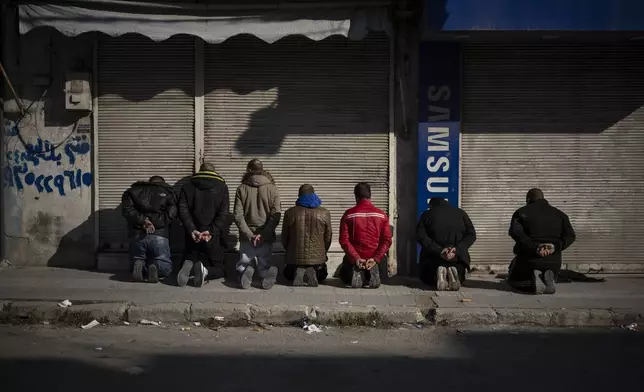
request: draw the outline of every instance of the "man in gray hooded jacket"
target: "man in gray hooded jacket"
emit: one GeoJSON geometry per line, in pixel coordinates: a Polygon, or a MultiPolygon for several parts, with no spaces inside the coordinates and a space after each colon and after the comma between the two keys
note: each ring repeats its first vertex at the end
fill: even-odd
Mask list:
{"type": "Polygon", "coordinates": [[[244,290],[251,286],[253,276],[256,268],[252,265],[253,260],[257,258],[257,267],[259,275],[262,280],[262,288],[269,289],[275,284],[278,272],[277,267],[271,265],[272,246],[276,239],[275,231],[279,223],[281,215],[280,211],[281,207],[279,192],[271,175],[263,169],[263,163],[258,159],[252,159],[247,166],[247,171],[243,176],[241,184],[236,191],[234,209],[234,216],[235,222],[239,229],[240,241],[240,257],[236,266],[239,276],[241,286],[244,290]]]}

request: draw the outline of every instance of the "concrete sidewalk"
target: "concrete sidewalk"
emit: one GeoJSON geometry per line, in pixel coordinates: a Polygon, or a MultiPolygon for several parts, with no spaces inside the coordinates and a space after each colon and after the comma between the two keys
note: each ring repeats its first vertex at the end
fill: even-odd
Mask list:
{"type": "Polygon", "coordinates": [[[167,323],[209,322],[230,325],[261,323],[284,325],[298,323],[307,318],[321,324],[348,325],[394,325],[404,323],[425,323],[443,325],[527,324],[549,326],[614,326],[644,320],[644,277],[608,277],[605,283],[560,283],[555,296],[535,296],[511,292],[505,283],[488,275],[472,276],[460,292],[436,292],[428,290],[415,279],[398,278],[376,290],[346,288],[334,278],[317,288],[295,287],[278,284],[270,292],[255,288],[244,291],[220,281],[210,282],[200,289],[192,287],[176,288],[174,279],[157,284],[135,283],[129,281],[129,276],[87,271],[46,268],[0,268],[0,301],[2,305],[1,321],[6,322],[43,322],[80,324],[95,319],[111,323],[126,321],[135,323],[145,319],[167,323]],[[66,309],[56,306],[63,299],[69,299],[74,305],[66,309]]]}

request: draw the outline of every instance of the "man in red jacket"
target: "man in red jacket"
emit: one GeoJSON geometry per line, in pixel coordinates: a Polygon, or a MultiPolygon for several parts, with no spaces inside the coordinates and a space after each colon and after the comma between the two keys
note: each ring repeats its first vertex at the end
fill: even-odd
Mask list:
{"type": "Polygon", "coordinates": [[[379,288],[381,281],[381,276],[387,276],[387,253],[392,243],[392,236],[387,214],[371,204],[371,190],[368,183],[362,182],[355,185],[354,192],[356,200],[356,206],[346,211],[342,218],[340,228],[340,243],[345,253],[340,273],[340,277],[346,284],[359,289],[366,283],[371,288],[379,288]]]}

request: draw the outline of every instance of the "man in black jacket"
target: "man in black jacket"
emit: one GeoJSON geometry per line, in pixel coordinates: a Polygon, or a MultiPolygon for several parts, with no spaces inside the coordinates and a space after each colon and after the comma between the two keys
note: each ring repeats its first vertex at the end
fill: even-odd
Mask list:
{"type": "Polygon", "coordinates": [[[509,235],[515,240],[514,252],[516,256],[510,265],[508,281],[511,286],[522,291],[529,291],[538,294],[554,294],[556,278],[561,268],[562,261],[561,252],[570,246],[575,240],[576,236],[569,219],[567,215],[548,203],[540,189],[534,188],[527,193],[526,200],[527,205],[519,209],[513,214],[509,231],[509,235]]]}
{"type": "Polygon", "coordinates": [[[201,287],[207,279],[217,279],[225,276],[224,259],[224,247],[228,248],[227,239],[232,221],[229,211],[229,194],[225,180],[216,173],[212,164],[204,163],[199,170],[181,190],[179,205],[179,215],[186,232],[185,250],[182,267],[178,275],[178,285],[184,287],[192,275],[194,278],[195,287],[201,287]],[[198,258],[202,252],[207,256],[207,268],[198,258]]]}
{"type": "Polygon", "coordinates": [[[458,291],[465,279],[466,270],[469,270],[470,259],[469,250],[477,238],[474,227],[468,215],[461,209],[450,205],[446,200],[439,198],[431,198],[430,203],[430,208],[421,215],[417,228],[417,238],[421,248],[419,275],[420,280],[440,291],[449,290],[458,291]]]}
{"type": "Polygon", "coordinates": [[[172,188],[159,176],[152,176],[148,182],[143,181],[134,183],[122,196],[122,212],[128,223],[130,234],[130,253],[132,261],[132,272],[134,281],[143,281],[146,276],[149,282],[157,283],[159,279],[168,276],[172,271],[172,265],[169,241],[169,230],[171,221],[177,217],[177,200],[172,188]],[[153,260],[148,264],[148,258],[153,260]]]}

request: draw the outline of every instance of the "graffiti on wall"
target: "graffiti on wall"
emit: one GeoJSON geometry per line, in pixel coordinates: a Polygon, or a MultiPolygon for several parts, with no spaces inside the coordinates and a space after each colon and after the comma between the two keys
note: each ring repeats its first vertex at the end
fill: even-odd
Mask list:
{"type": "MultiPolygon", "coordinates": [[[[87,135],[70,137],[64,144],[57,144],[38,137],[34,143],[27,143],[23,149],[10,150],[5,152],[6,165],[4,169],[4,187],[11,187],[21,191],[27,186],[33,187],[40,193],[52,193],[56,192],[61,196],[67,196],[67,189],[72,190],[83,187],[91,187],[93,180],[92,173],[75,167],[78,157],[89,154],[91,146],[87,135]],[[65,165],[66,168],[51,169],[52,165],[40,166],[45,162],[55,162],[56,167],[65,165]]],[[[8,121],[5,125],[5,136],[18,136],[16,124],[8,121]]]]}

